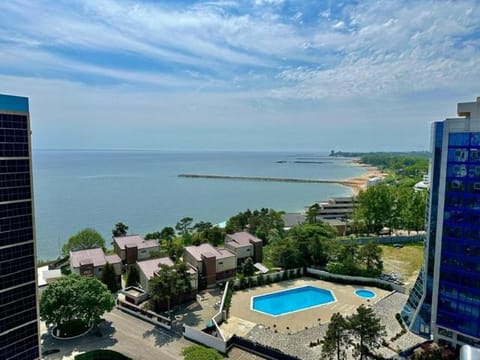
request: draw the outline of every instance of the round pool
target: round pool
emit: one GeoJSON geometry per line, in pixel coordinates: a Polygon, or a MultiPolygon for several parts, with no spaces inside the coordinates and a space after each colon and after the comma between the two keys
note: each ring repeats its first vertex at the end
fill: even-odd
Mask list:
{"type": "Polygon", "coordinates": [[[376,297],[376,295],[374,291],[363,289],[359,289],[355,290],[355,295],[361,298],[368,299],[372,299],[376,297]]]}

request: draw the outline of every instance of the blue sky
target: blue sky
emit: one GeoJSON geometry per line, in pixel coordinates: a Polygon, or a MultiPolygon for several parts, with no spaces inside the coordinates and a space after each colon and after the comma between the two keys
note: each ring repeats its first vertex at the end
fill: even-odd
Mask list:
{"type": "Polygon", "coordinates": [[[34,1],[0,1],[0,92],[28,96],[30,101],[34,148],[238,149],[330,150],[335,149],[358,151],[383,150],[420,150],[429,147],[429,122],[455,115],[457,102],[473,101],[480,92],[480,7],[476,1],[313,1],[259,0],[178,1],[44,0],[34,1]]]}

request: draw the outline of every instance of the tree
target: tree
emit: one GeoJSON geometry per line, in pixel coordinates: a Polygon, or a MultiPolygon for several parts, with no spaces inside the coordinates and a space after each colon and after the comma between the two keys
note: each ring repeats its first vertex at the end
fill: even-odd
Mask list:
{"type": "Polygon", "coordinates": [[[172,242],[172,243],[168,249],[167,248],[168,255],[171,259],[175,261],[180,260],[183,254],[184,248],[182,244],[176,241],[174,242],[172,242]]]}
{"type": "Polygon", "coordinates": [[[245,261],[242,266],[242,272],[244,275],[245,276],[251,276],[255,273],[255,269],[253,261],[251,257],[248,257],[245,261]]]}
{"type": "Polygon", "coordinates": [[[344,317],[339,313],[334,313],[331,318],[327,330],[325,337],[321,340],[322,346],[322,355],[326,356],[328,360],[333,359],[341,360],[345,359],[347,347],[350,345],[349,336],[348,323],[344,317]]]}
{"type": "Polygon", "coordinates": [[[176,225],[175,228],[179,233],[182,236],[184,236],[190,233],[193,229],[191,225],[192,221],[193,223],[193,218],[189,217],[185,217],[181,219],[180,220],[176,225]]]}
{"type": "Polygon", "coordinates": [[[308,208],[306,215],[306,222],[309,224],[313,224],[317,223],[317,215],[320,208],[319,204],[317,203],[314,204],[308,208]]]}
{"type": "Polygon", "coordinates": [[[358,257],[359,261],[363,263],[368,274],[372,275],[377,276],[382,273],[383,267],[383,262],[381,258],[382,250],[380,246],[371,240],[370,242],[366,244],[361,247],[358,253],[358,257]]]}
{"type": "Polygon", "coordinates": [[[198,345],[192,345],[183,349],[184,360],[220,360],[224,357],[218,353],[215,349],[208,348],[198,345]]]}
{"type": "Polygon", "coordinates": [[[358,198],[359,204],[355,210],[356,214],[363,222],[368,233],[372,233],[374,232],[378,234],[383,227],[387,226],[391,227],[394,217],[393,218],[394,198],[392,188],[387,185],[381,184],[367,188],[365,191],[360,191],[358,198]]]}
{"type": "Polygon", "coordinates": [[[348,317],[347,320],[351,335],[356,341],[354,344],[354,355],[359,357],[360,360],[365,359],[372,351],[372,350],[380,347],[384,336],[386,336],[385,326],[381,325],[380,319],[374,313],[373,309],[365,307],[363,304],[356,309],[356,313],[348,317]]]}
{"type": "Polygon", "coordinates": [[[120,222],[116,224],[114,229],[112,229],[112,233],[114,237],[119,237],[126,236],[129,227],[123,223],[121,222],[120,222]]]}
{"type": "Polygon", "coordinates": [[[158,232],[147,233],[144,238],[146,239],[144,240],[157,240],[161,238],[160,232],[156,231],[158,232]]]}
{"type": "Polygon", "coordinates": [[[292,227],[288,233],[287,237],[291,239],[295,243],[297,248],[300,253],[300,256],[303,260],[300,265],[316,265],[323,266],[327,263],[330,251],[329,246],[330,241],[335,238],[336,232],[332,227],[324,223],[321,222],[313,224],[303,224],[292,227]]]}
{"type": "Polygon", "coordinates": [[[139,284],[140,280],[140,278],[137,266],[133,264],[131,266],[130,264],[126,275],[126,286],[136,286],[139,284]]]}
{"type": "Polygon", "coordinates": [[[175,229],[172,227],[164,227],[160,232],[160,239],[164,240],[167,242],[167,246],[170,246],[172,241],[175,236],[175,229]]]}
{"type": "Polygon", "coordinates": [[[182,262],[178,262],[173,267],[163,264],[161,264],[158,271],[150,281],[150,307],[157,310],[161,305],[166,303],[169,313],[171,308],[172,298],[176,303],[181,303],[183,296],[191,290],[190,275],[188,272],[188,268],[186,264],[182,262]]]}
{"type": "Polygon", "coordinates": [[[113,265],[109,263],[107,263],[103,266],[102,271],[101,280],[113,294],[114,293],[119,290],[119,285],[117,280],[117,276],[113,265]]]}
{"type": "Polygon", "coordinates": [[[300,252],[295,241],[288,237],[286,238],[281,238],[279,237],[273,242],[269,245],[269,256],[272,262],[275,266],[279,266],[285,269],[295,268],[302,265],[304,261],[301,256],[300,252]]]}
{"type": "Polygon", "coordinates": [[[40,301],[40,317],[48,324],[59,326],[74,320],[82,320],[86,325],[97,323],[105,312],[112,310],[115,304],[115,300],[112,294],[104,284],[95,278],[91,277],[82,277],[76,274],[72,274],[62,278],[48,286],[42,293],[40,301]]]}
{"type": "Polygon", "coordinates": [[[101,248],[105,250],[105,241],[101,235],[97,231],[93,229],[87,228],[70,237],[67,243],[63,245],[62,250],[62,256],[68,256],[70,251],[75,251],[88,249],[95,248],[101,248]]]}

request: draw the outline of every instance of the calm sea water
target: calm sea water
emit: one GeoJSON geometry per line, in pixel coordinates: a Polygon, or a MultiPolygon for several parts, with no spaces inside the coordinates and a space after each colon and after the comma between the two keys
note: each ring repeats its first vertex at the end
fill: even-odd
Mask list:
{"type": "Polygon", "coordinates": [[[186,173],[225,175],[303,178],[341,179],[362,175],[365,170],[349,165],[346,160],[330,158],[323,154],[267,152],[178,152],[156,151],[49,151],[36,150],[33,154],[34,182],[38,256],[42,259],[52,259],[58,257],[60,247],[71,235],[86,227],[94,228],[104,235],[108,244],[113,225],[121,220],[129,226],[129,232],[141,234],[159,230],[166,226],[174,226],[179,219],[186,216],[194,217],[194,221],[207,221],[218,223],[243,210],[265,207],[292,212],[301,210],[305,206],[332,196],[342,196],[352,194],[349,188],[332,184],[317,184],[258,182],[235,180],[178,178],[177,174],[186,173]]]}

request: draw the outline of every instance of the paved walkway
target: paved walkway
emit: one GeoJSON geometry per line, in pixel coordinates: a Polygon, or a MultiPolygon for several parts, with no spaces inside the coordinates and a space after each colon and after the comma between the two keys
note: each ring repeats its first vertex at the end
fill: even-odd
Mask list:
{"type": "Polygon", "coordinates": [[[55,360],[60,360],[73,359],[78,353],[98,349],[111,349],[122,353],[136,360],[162,359],[171,360],[184,358],[181,354],[182,348],[193,344],[189,341],[166,330],[157,327],[147,322],[136,318],[117,309],[115,309],[111,312],[104,315],[106,321],[99,326],[101,336],[91,333],[77,339],[67,340],[57,340],[48,334],[45,327],[41,329],[43,333],[42,338],[42,351],[50,349],[60,349],[60,352],[46,356],[44,359],[55,360]]]}
{"type": "MultiPolygon", "coordinates": [[[[327,322],[304,330],[290,334],[283,332],[275,332],[275,329],[271,329],[266,328],[262,325],[257,325],[253,330],[248,333],[247,338],[265,345],[271,346],[306,360],[322,359],[321,346],[314,346],[310,347],[310,343],[316,343],[323,338],[326,332],[328,326],[327,322]]],[[[393,343],[388,340],[402,329],[395,318],[395,313],[400,312],[407,299],[406,295],[398,293],[394,293],[375,303],[372,307],[380,318],[383,325],[385,325],[387,333],[386,339],[392,349],[398,348],[403,349],[422,342],[424,339],[412,333],[405,334],[393,343]]],[[[378,351],[384,356],[392,356],[397,354],[389,348],[383,347],[378,351]]],[[[351,354],[347,355],[348,360],[352,359],[351,354]]]]}

